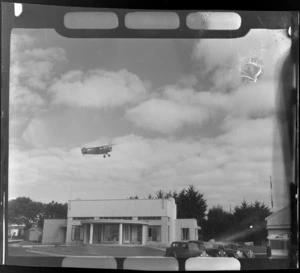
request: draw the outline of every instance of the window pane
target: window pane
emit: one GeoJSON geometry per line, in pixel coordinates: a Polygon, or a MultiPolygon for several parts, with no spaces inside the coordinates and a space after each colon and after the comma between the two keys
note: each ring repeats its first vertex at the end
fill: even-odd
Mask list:
{"type": "Polygon", "coordinates": [[[119,241],[119,225],[113,224],[108,224],[104,225],[104,234],[103,241],[105,242],[114,243],[118,243],[119,241]]]}

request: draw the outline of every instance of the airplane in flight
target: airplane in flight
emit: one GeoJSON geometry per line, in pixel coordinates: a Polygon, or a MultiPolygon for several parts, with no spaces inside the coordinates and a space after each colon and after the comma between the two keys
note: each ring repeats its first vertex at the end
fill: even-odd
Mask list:
{"type": "Polygon", "coordinates": [[[109,158],[110,156],[109,152],[112,152],[112,146],[116,144],[111,144],[109,145],[105,145],[97,147],[93,147],[87,148],[83,147],[81,150],[82,155],[90,154],[94,155],[101,154],[99,155],[103,154],[104,159],[106,156],[106,154],[109,158]]]}

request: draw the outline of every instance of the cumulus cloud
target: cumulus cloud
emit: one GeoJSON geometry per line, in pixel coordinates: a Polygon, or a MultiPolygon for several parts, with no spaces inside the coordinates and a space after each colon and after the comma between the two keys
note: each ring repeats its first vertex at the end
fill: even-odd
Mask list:
{"type": "MultiPolygon", "coordinates": [[[[81,156],[80,146],[71,149],[52,147],[55,142],[50,141],[53,133],[41,116],[33,119],[28,125],[22,136],[28,142],[35,145],[29,151],[25,147],[12,145],[10,151],[10,193],[17,196],[17,192],[33,191],[32,195],[41,200],[41,192],[46,192],[51,201],[55,196],[64,202],[68,197],[66,192],[70,191],[77,192],[77,197],[88,198],[125,198],[135,194],[144,197],[160,189],[171,190],[180,190],[190,184],[194,184],[204,195],[210,205],[220,204],[229,207],[229,201],[233,205],[240,203],[245,195],[247,201],[260,200],[269,204],[269,176],[272,172],[272,146],[274,127],[275,95],[277,86],[274,82],[274,55],[280,57],[287,48],[286,41],[275,43],[269,32],[263,32],[248,38],[242,43],[237,39],[229,41],[201,41],[195,45],[194,58],[207,66],[203,70],[214,83],[210,90],[201,89],[197,76],[190,75],[180,78],[177,83],[153,90],[136,75],[126,70],[112,71],[97,69],[86,71],[74,70],[66,73],[52,82],[47,94],[51,96],[53,106],[70,106],[74,109],[83,107],[94,110],[121,107],[126,111],[125,117],[135,126],[146,130],[162,133],[151,138],[146,131],[144,136],[126,133],[111,140],[115,145],[111,157],[105,159],[101,156],[81,156]],[[241,84],[239,61],[255,55],[263,59],[264,75],[255,83],[241,84]],[[181,138],[175,133],[190,129],[202,129],[206,125],[220,127],[218,133],[208,138],[199,137],[194,133],[188,138],[181,138]],[[40,146],[40,139],[48,148],[40,146]]],[[[37,72],[30,82],[26,76],[19,78],[26,83],[15,98],[20,104],[24,95],[24,104],[35,104],[37,108],[43,107],[43,97],[32,91],[42,87],[48,80],[37,72]]],[[[32,59],[36,59],[48,63],[57,59],[63,52],[47,51],[44,57],[40,49],[24,51],[32,59]]],[[[99,136],[96,140],[82,144],[87,147],[109,142],[109,137],[99,136]]],[[[22,69],[16,65],[16,75],[25,75],[22,69]]],[[[52,68],[41,64],[46,70],[52,68]]]]}
{"type": "Polygon", "coordinates": [[[206,39],[195,42],[194,50],[192,54],[195,64],[199,64],[200,70],[195,72],[196,77],[189,76],[190,80],[180,80],[175,84],[162,87],[162,92],[149,100],[143,102],[127,112],[127,116],[136,126],[166,134],[176,132],[188,125],[200,129],[209,121],[218,120],[222,122],[222,118],[228,118],[258,119],[271,117],[276,110],[275,100],[277,87],[277,73],[282,61],[290,46],[290,42],[282,31],[257,30],[259,31],[252,31],[245,37],[237,39],[226,39],[212,40],[206,39]],[[262,70],[259,74],[257,69],[253,72],[255,81],[242,81],[242,70],[248,72],[253,70],[248,64],[250,60],[255,61],[262,66],[262,70]],[[207,90],[203,89],[201,82],[201,77],[211,80],[207,90]]]}
{"type": "Polygon", "coordinates": [[[191,126],[199,128],[208,123],[209,120],[213,120],[222,117],[232,117],[248,119],[270,117],[276,110],[275,106],[276,84],[272,81],[263,81],[255,84],[242,85],[237,89],[229,93],[202,91],[194,87],[185,88],[178,85],[167,86],[163,88],[163,92],[143,102],[132,108],[127,110],[126,117],[136,126],[149,130],[167,134],[179,131],[186,126],[191,126]]]}
{"type": "Polygon", "coordinates": [[[25,113],[29,115],[33,114],[42,109],[46,104],[45,100],[42,97],[42,96],[37,93],[32,92],[26,87],[22,87],[17,84],[14,86],[12,86],[10,94],[11,107],[10,108],[12,112],[18,112],[25,113]]]}
{"type": "Polygon", "coordinates": [[[267,117],[275,113],[276,109],[276,105],[275,101],[276,95],[276,91],[278,87],[274,81],[263,81],[242,86],[227,96],[230,97],[229,107],[231,115],[241,116],[251,118],[267,117]]]}
{"type": "MultiPolygon", "coordinates": [[[[214,197],[215,193],[230,193],[230,197],[238,204],[241,200],[242,191],[248,200],[254,200],[258,197],[255,188],[260,187],[262,200],[268,200],[268,179],[271,168],[270,154],[271,149],[259,141],[255,150],[245,142],[240,144],[238,150],[235,143],[226,140],[202,139],[198,141],[192,139],[188,141],[184,139],[179,140],[160,138],[152,139],[132,134],[112,139],[115,144],[110,158],[105,159],[101,156],[82,156],[79,147],[69,150],[52,147],[46,148],[36,148],[29,151],[12,147],[10,154],[10,183],[13,187],[12,195],[18,189],[53,185],[53,189],[46,192],[48,197],[52,200],[56,190],[59,186],[66,194],[72,188],[79,195],[85,192],[89,198],[126,198],[136,193],[141,197],[146,197],[149,193],[154,194],[158,189],[171,190],[180,190],[188,184],[194,184],[205,196],[211,206],[217,203],[226,205],[228,201],[219,199],[214,197]]],[[[96,139],[93,143],[100,143],[96,139]]],[[[87,147],[92,143],[86,143],[87,147]]]]}
{"type": "Polygon", "coordinates": [[[68,72],[54,82],[49,90],[52,96],[52,103],[55,105],[66,105],[75,107],[102,108],[118,107],[121,106],[136,103],[143,99],[146,95],[147,91],[147,85],[140,80],[135,74],[131,73],[124,69],[120,70],[116,72],[112,71],[107,71],[99,69],[95,69],[85,72],[77,70],[68,72]]]}
{"type": "Polygon", "coordinates": [[[276,76],[282,60],[290,47],[290,42],[282,31],[259,30],[250,32],[247,36],[239,39],[201,40],[195,43],[194,51],[192,55],[196,63],[198,62],[201,67],[200,73],[211,80],[210,90],[203,90],[196,77],[190,76],[180,80],[175,84],[162,87],[161,92],[127,111],[126,117],[136,126],[149,130],[165,134],[177,132],[187,126],[192,126],[196,128],[201,128],[209,121],[225,118],[233,118],[254,119],[267,118],[273,115],[276,110],[275,100],[277,87],[276,76]],[[252,71],[252,67],[247,67],[249,60],[255,61],[262,66],[262,72],[258,72],[257,68],[253,73],[254,80],[246,83],[241,79],[242,72],[252,71]]]}
{"type": "Polygon", "coordinates": [[[25,130],[23,131],[22,136],[25,141],[35,146],[47,146],[50,144],[51,136],[54,132],[52,132],[48,129],[50,129],[42,118],[33,118],[29,123],[25,130]]]}
{"type": "Polygon", "coordinates": [[[50,47],[48,48],[38,48],[28,49],[21,53],[16,64],[14,64],[18,66],[19,70],[17,75],[22,83],[33,89],[38,90],[45,92],[45,90],[51,82],[55,74],[55,71],[58,67],[63,61],[67,61],[66,56],[66,51],[59,47],[50,47]]]}
{"type": "Polygon", "coordinates": [[[35,38],[29,33],[23,33],[13,32],[12,35],[11,60],[10,69],[10,109],[12,116],[16,114],[17,116],[24,115],[31,116],[41,111],[45,108],[46,102],[45,95],[47,87],[51,84],[52,79],[61,63],[67,61],[65,50],[59,47],[38,48],[34,46],[36,42],[35,38]]]}
{"type": "Polygon", "coordinates": [[[158,131],[165,134],[172,133],[179,129],[184,125],[195,124],[201,125],[207,118],[207,114],[204,108],[195,106],[193,107],[187,104],[181,104],[177,102],[163,99],[150,99],[127,111],[127,117],[137,125],[145,129],[158,131]]]}
{"type": "Polygon", "coordinates": [[[291,45],[290,38],[289,40],[284,31],[280,30],[252,30],[247,36],[236,39],[232,39],[200,40],[195,43],[194,50],[192,54],[192,57],[196,64],[202,65],[200,73],[210,78],[212,85],[211,90],[220,90],[227,91],[231,89],[234,89],[243,84],[241,73],[248,61],[252,58],[258,59],[262,65],[263,69],[263,74],[260,79],[273,79],[277,77],[277,70],[274,68],[280,65],[280,61],[287,52],[291,45]]]}
{"type": "Polygon", "coordinates": [[[223,128],[228,131],[215,139],[219,140],[217,141],[222,141],[224,143],[229,143],[237,147],[241,146],[247,146],[251,147],[255,145],[259,147],[267,145],[267,146],[271,146],[273,141],[274,124],[274,120],[271,118],[251,119],[235,118],[229,118],[224,121],[223,128]]]}

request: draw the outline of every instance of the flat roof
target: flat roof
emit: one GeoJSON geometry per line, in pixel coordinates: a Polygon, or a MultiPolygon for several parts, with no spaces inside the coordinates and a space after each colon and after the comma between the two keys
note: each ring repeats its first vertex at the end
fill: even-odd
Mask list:
{"type": "Polygon", "coordinates": [[[73,199],[67,201],[118,201],[116,200],[121,201],[153,201],[162,200],[166,200],[175,199],[172,197],[168,198],[157,198],[149,199],[145,198],[141,199],[117,199],[119,198],[113,199],[73,199]]]}

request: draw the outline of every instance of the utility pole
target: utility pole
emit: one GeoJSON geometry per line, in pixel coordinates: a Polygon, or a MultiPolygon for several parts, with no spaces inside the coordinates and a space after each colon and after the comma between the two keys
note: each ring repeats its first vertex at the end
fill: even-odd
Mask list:
{"type": "Polygon", "coordinates": [[[270,185],[271,199],[271,207],[273,210],[273,203],[272,190],[272,179],[270,175],[270,185]]]}

